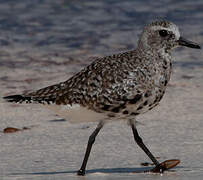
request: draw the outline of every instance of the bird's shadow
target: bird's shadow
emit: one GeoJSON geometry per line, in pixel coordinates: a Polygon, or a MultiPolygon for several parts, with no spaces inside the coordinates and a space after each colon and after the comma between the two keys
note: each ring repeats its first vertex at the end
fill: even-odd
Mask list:
{"type": "MultiPolygon", "coordinates": [[[[141,167],[139,168],[104,168],[96,169],[86,170],[86,174],[103,173],[109,174],[116,173],[144,173],[144,172],[149,170],[153,168],[151,167],[141,167]]],[[[59,171],[43,172],[35,172],[19,173],[13,173],[9,175],[49,175],[66,174],[71,174],[76,175],[77,173],[78,172],[73,170],[71,171],[59,171]]]]}

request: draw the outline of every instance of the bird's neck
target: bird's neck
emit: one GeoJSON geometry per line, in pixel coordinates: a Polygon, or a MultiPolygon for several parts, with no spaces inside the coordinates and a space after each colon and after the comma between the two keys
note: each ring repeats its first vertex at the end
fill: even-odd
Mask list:
{"type": "Polygon", "coordinates": [[[153,48],[146,46],[142,46],[142,44],[139,44],[136,50],[137,51],[138,51],[140,55],[146,56],[147,55],[152,57],[157,56],[162,58],[160,59],[171,59],[171,54],[170,50],[168,50],[165,48],[153,48]]]}
{"type": "Polygon", "coordinates": [[[148,45],[147,40],[144,35],[143,37],[142,35],[142,37],[138,42],[137,51],[139,51],[139,54],[142,54],[146,56],[146,54],[148,54],[157,55],[165,59],[165,58],[169,59],[167,58],[171,59],[171,52],[170,54],[171,49],[169,49],[166,47],[150,47],[152,46],[148,45]]]}
{"type": "Polygon", "coordinates": [[[171,54],[170,50],[168,50],[164,48],[158,50],[156,50],[159,56],[160,56],[165,59],[171,59],[171,54]]]}

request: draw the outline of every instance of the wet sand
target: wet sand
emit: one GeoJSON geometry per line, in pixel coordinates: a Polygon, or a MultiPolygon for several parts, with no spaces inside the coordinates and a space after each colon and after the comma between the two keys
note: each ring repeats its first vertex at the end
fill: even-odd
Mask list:
{"type": "MultiPolygon", "coordinates": [[[[203,2],[199,0],[194,2],[188,1],[177,2],[172,0],[154,2],[145,0],[141,2],[131,1],[88,1],[76,0],[72,1],[68,0],[54,1],[55,0],[35,1],[8,1],[0,1],[0,96],[19,93],[26,91],[35,90],[67,79],[91,62],[97,56],[102,56],[135,48],[140,33],[144,25],[158,17],[164,17],[178,25],[184,37],[197,42],[203,47],[203,2]]],[[[135,173],[131,172],[139,172],[150,167],[142,167],[141,163],[150,161],[134,142],[131,130],[125,123],[121,122],[107,124],[98,136],[88,163],[86,179],[149,179],[163,178],[167,180],[172,179],[202,179],[203,171],[203,136],[202,132],[203,122],[203,50],[180,48],[173,52],[173,70],[172,77],[164,97],[159,106],[152,111],[138,117],[139,124],[138,129],[146,144],[160,161],[176,158],[182,161],[173,171],[166,172],[163,176],[151,174],[135,173]]],[[[88,137],[95,128],[96,123],[80,124],[73,124],[55,115],[52,111],[37,105],[28,105],[8,104],[1,100],[0,107],[1,121],[0,132],[0,176],[4,179],[79,179],[75,174],[82,161],[88,137]],[[2,133],[6,127],[13,127],[21,130],[14,133],[2,133]],[[23,127],[30,128],[23,131],[23,127]]]]}

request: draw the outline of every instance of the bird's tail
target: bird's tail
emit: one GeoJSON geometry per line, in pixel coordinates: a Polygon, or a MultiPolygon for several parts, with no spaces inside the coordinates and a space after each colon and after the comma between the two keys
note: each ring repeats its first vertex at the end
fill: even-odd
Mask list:
{"type": "Polygon", "coordinates": [[[31,97],[22,95],[9,95],[11,96],[6,96],[2,98],[4,99],[8,102],[23,103],[21,102],[31,103],[32,99],[31,97]]]}
{"type": "Polygon", "coordinates": [[[50,86],[40,89],[39,90],[24,94],[17,95],[13,95],[2,97],[8,102],[23,103],[37,103],[48,104],[55,103],[56,101],[57,94],[60,89],[61,84],[56,84],[51,86],[50,86]]]}
{"type": "Polygon", "coordinates": [[[4,99],[8,102],[21,103],[33,103],[48,104],[54,103],[56,98],[55,97],[47,96],[39,97],[39,96],[23,95],[9,95],[11,96],[6,96],[2,98],[4,99]]]}

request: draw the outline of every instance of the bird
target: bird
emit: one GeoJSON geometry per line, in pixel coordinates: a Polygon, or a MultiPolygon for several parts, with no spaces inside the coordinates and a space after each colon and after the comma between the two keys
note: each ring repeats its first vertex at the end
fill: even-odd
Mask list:
{"type": "Polygon", "coordinates": [[[106,122],[122,120],[127,121],[132,130],[135,141],[138,145],[146,154],[158,168],[161,173],[166,168],[157,160],[144,143],[137,130],[136,123],[136,117],[152,109],[158,105],[164,94],[171,76],[172,66],[172,61],[171,52],[174,48],[182,46],[199,49],[202,48],[196,43],[188,40],[180,36],[180,32],[178,26],[171,22],[166,20],[155,20],[145,26],[143,31],[140,36],[137,46],[134,50],[97,58],[89,65],[74,75],[66,81],[62,82],[43,88],[29,92],[15,95],[11,95],[3,97],[7,102],[22,103],[37,103],[53,110],[59,115],[67,119],[72,123],[87,122],[98,122],[96,129],[89,137],[84,158],[81,167],[77,172],[78,175],[85,175],[87,164],[92,147],[98,134],[106,122]]]}

